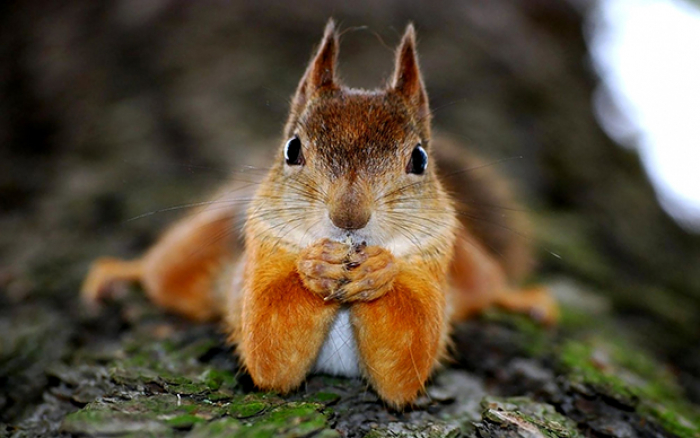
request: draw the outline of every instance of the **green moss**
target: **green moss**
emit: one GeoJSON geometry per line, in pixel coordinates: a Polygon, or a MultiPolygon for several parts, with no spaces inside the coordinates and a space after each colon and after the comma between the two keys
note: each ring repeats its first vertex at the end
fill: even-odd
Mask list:
{"type": "Polygon", "coordinates": [[[114,382],[120,385],[131,386],[156,381],[158,377],[157,373],[151,370],[139,366],[129,367],[125,367],[119,364],[108,369],[109,375],[114,382]]]}
{"type": "Polygon", "coordinates": [[[85,409],[70,414],[65,417],[61,427],[61,432],[83,435],[96,435],[100,436],[107,435],[130,436],[152,436],[167,437],[172,435],[172,430],[166,425],[152,419],[138,417],[125,413],[106,410],[96,410],[85,409]]]}
{"type": "Polygon", "coordinates": [[[528,316],[510,313],[495,309],[491,309],[483,313],[482,317],[487,321],[496,322],[511,327],[516,331],[518,335],[513,337],[524,354],[531,357],[536,357],[544,355],[548,353],[553,342],[552,336],[552,332],[542,325],[538,323],[528,316]]]}
{"type": "Polygon", "coordinates": [[[601,320],[600,315],[593,315],[589,312],[573,306],[560,306],[560,318],[558,322],[558,326],[569,332],[573,332],[586,331],[592,328],[600,329],[601,320]]]}
{"type": "Polygon", "coordinates": [[[460,428],[454,424],[437,421],[427,421],[419,424],[414,424],[399,422],[392,422],[374,429],[364,436],[367,438],[412,438],[416,437],[421,438],[455,438],[462,435],[460,428]]]}
{"type": "Polygon", "coordinates": [[[192,428],[195,424],[202,423],[206,422],[206,420],[195,415],[188,414],[184,414],[166,420],[165,423],[170,426],[177,429],[188,429],[192,428]]]}
{"type": "Polygon", "coordinates": [[[657,404],[645,403],[642,407],[641,411],[646,414],[656,418],[663,427],[668,431],[680,437],[687,438],[696,438],[700,437],[700,415],[697,411],[693,413],[688,406],[678,402],[669,402],[665,407],[657,404]]]}
{"type": "Polygon", "coordinates": [[[131,387],[140,387],[149,383],[154,383],[162,387],[167,391],[173,394],[186,395],[205,395],[215,392],[224,392],[233,393],[237,385],[236,377],[231,371],[213,369],[197,361],[196,357],[207,351],[212,345],[212,341],[195,342],[192,346],[179,350],[176,343],[168,341],[145,341],[143,345],[135,346],[136,341],[130,341],[131,345],[124,351],[129,353],[126,358],[113,361],[110,365],[110,376],[115,383],[131,387]]]}
{"type": "Polygon", "coordinates": [[[623,346],[623,341],[614,342],[609,339],[604,340],[592,338],[584,342],[569,340],[563,343],[560,350],[559,360],[572,383],[580,386],[582,390],[589,386],[636,409],[639,414],[657,422],[668,431],[684,438],[700,438],[700,411],[683,400],[683,393],[672,374],[641,351],[623,346]]]}
{"type": "Polygon", "coordinates": [[[169,372],[162,372],[158,374],[158,378],[162,381],[170,385],[175,386],[179,386],[192,384],[192,380],[183,376],[174,375],[169,372]]]}
{"type": "Polygon", "coordinates": [[[327,392],[319,392],[311,394],[306,400],[310,402],[315,402],[323,404],[327,406],[335,403],[340,400],[341,396],[335,393],[327,392]]]}
{"type": "Polygon", "coordinates": [[[217,347],[219,342],[216,338],[206,337],[197,340],[197,341],[183,345],[176,344],[168,351],[174,356],[180,358],[184,361],[191,360],[195,360],[201,357],[213,348],[217,347]]]}
{"type": "Polygon", "coordinates": [[[239,432],[242,426],[239,421],[231,418],[223,418],[205,423],[199,423],[194,426],[191,432],[187,434],[187,438],[199,438],[220,437],[239,436],[239,432]]]}
{"type": "Polygon", "coordinates": [[[209,368],[202,373],[198,378],[198,380],[205,384],[212,391],[216,391],[220,389],[232,390],[236,387],[237,383],[236,379],[233,373],[225,371],[209,368]]]}
{"type": "Polygon", "coordinates": [[[228,414],[236,418],[243,419],[252,417],[261,413],[266,410],[269,406],[268,404],[263,402],[253,401],[254,402],[242,403],[235,403],[231,404],[228,410],[228,414]]]}
{"type": "Polygon", "coordinates": [[[129,425],[136,424],[148,433],[155,431],[158,436],[166,436],[175,430],[189,429],[198,424],[218,419],[226,414],[226,408],[210,402],[197,401],[190,398],[174,396],[170,394],[158,394],[149,396],[137,396],[129,400],[97,403],[90,404],[70,418],[67,418],[66,431],[78,434],[116,434],[131,433],[142,430],[129,425]]]}
{"type": "Polygon", "coordinates": [[[598,391],[603,393],[627,405],[634,406],[637,404],[637,395],[617,374],[604,372],[601,368],[604,365],[593,358],[595,357],[593,346],[587,344],[571,340],[567,340],[560,348],[560,352],[559,359],[567,371],[569,376],[570,382],[585,391],[586,385],[590,385],[598,391]]]}
{"type": "Polygon", "coordinates": [[[203,402],[210,403],[215,403],[228,401],[232,398],[231,394],[219,392],[215,392],[207,395],[203,402]]]}
{"type": "Polygon", "coordinates": [[[304,436],[321,432],[329,427],[328,422],[328,413],[324,412],[322,405],[310,403],[289,403],[279,406],[265,413],[262,417],[256,418],[256,422],[241,430],[240,437],[293,437],[304,436]]]}
{"type": "Polygon", "coordinates": [[[243,419],[251,418],[259,415],[276,407],[285,404],[284,400],[273,394],[261,393],[252,393],[254,394],[239,395],[232,398],[229,402],[226,407],[228,415],[236,418],[243,419]]]}
{"type": "Polygon", "coordinates": [[[169,394],[155,394],[157,395],[135,397],[131,399],[120,402],[100,405],[102,409],[109,409],[132,413],[165,414],[170,414],[175,412],[188,413],[196,409],[196,407],[191,400],[182,398],[169,394]]]}
{"type": "MultiPolygon", "coordinates": [[[[290,421],[298,421],[299,419],[308,417],[319,418],[320,411],[323,406],[313,403],[288,403],[271,411],[263,420],[274,423],[290,421]]],[[[320,416],[324,418],[323,415],[320,416]]]]}
{"type": "Polygon", "coordinates": [[[188,384],[176,385],[172,385],[168,387],[168,391],[175,394],[186,395],[191,395],[204,394],[210,391],[209,387],[202,383],[186,383],[188,384]]]}
{"type": "Polygon", "coordinates": [[[582,437],[574,421],[556,412],[555,408],[548,404],[534,402],[531,399],[524,397],[500,398],[488,397],[481,403],[484,410],[482,414],[482,421],[502,427],[514,427],[525,432],[529,436],[536,436],[536,430],[546,437],[555,438],[577,438],[582,437]]]}

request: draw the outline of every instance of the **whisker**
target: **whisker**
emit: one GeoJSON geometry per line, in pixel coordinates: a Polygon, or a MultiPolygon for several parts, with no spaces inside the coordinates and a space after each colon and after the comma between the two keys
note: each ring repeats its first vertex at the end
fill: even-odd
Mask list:
{"type": "Polygon", "coordinates": [[[204,202],[199,202],[184,204],[179,205],[160,209],[141,214],[137,216],[127,219],[122,223],[126,223],[154,215],[160,213],[182,210],[183,209],[219,203],[218,201],[202,201],[204,202]]]}
{"type": "MultiPolygon", "coordinates": [[[[435,229],[424,224],[419,221],[412,220],[405,218],[396,219],[392,218],[393,219],[392,223],[398,228],[405,227],[405,224],[408,223],[413,227],[421,230],[426,234],[431,235],[434,230],[435,229]]],[[[464,236],[466,237],[465,241],[476,249],[480,249],[480,245],[485,245],[495,254],[501,258],[505,260],[505,256],[486,242],[482,242],[479,240],[475,239],[473,235],[468,233],[464,236]]]]}
{"type": "Polygon", "coordinates": [[[441,228],[451,225],[451,221],[441,221],[437,219],[431,217],[423,216],[407,216],[401,215],[401,217],[396,219],[401,221],[408,222],[416,225],[425,227],[425,229],[432,232],[426,234],[431,234],[436,229],[424,223],[427,222],[441,228]]]}
{"type": "MultiPolygon", "coordinates": [[[[387,217],[386,219],[387,225],[393,226],[392,228],[401,233],[404,237],[408,239],[411,243],[418,251],[418,252],[422,253],[423,247],[418,239],[414,234],[415,230],[406,226],[406,223],[411,221],[405,221],[397,218],[387,217]]],[[[409,223],[417,228],[420,227],[420,224],[414,223],[409,223]]],[[[425,228],[422,229],[425,231],[425,228]]]]}
{"type": "MultiPolygon", "coordinates": [[[[300,223],[290,229],[286,230],[282,227],[280,234],[275,243],[271,249],[271,252],[274,253],[277,249],[279,245],[282,241],[282,236],[286,235],[302,226],[304,222],[302,221],[306,219],[305,217],[302,217],[298,218],[300,223]]],[[[287,221],[287,225],[293,221],[287,221]]],[[[307,231],[305,232],[308,232],[308,228],[307,231]]]]}
{"type": "Polygon", "coordinates": [[[158,166],[164,166],[174,168],[199,169],[216,172],[221,174],[225,174],[230,173],[228,169],[210,166],[193,164],[189,163],[177,163],[158,161],[159,162],[147,161],[139,161],[128,159],[123,159],[122,162],[132,165],[139,166],[147,166],[150,168],[158,166]]]}
{"type": "Polygon", "coordinates": [[[277,98],[282,102],[284,102],[284,106],[285,108],[289,106],[290,105],[289,98],[286,94],[284,94],[277,90],[267,87],[261,87],[262,89],[270,92],[277,98]]]}
{"type": "MultiPolygon", "coordinates": [[[[290,221],[268,227],[267,229],[251,236],[248,236],[253,239],[260,240],[264,242],[274,238],[275,240],[273,247],[276,249],[281,240],[284,233],[280,233],[280,236],[272,236],[266,231],[273,230],[279,230],[284,231],[287,229],[284,227],[290,227],[290,224],[298,221],[292,220],[290,221]]],[[[290,228],[288,231],[292,231],[300,226],[301,226],[301,222],[300,224],[290,228]]]]}
{"type": "Polygon", "coordinates": [[[223,230],[210,237],[206,242],[202,242],[195,251],[190,252],[190,257],[194,257],[203,251],[210,246],[218,242],[231,236],[236,235],[240,238],[241,236],[236,231],[234,227],[228,227],[223,230]]]}
{"type": "Polygon", "coordinates": [[[418,123],[426,119],[427,118],[432,116],[439,111],[443,109],[465,101],[470,100],[470,98],[466,97],[462,98],[451,101],[439,106],[430,109],[429,113],[423,116],[418,119],[418,123]]]}
{"type": "Polygon", "coordinates": [[[397,223],[393,223],[394,228],[406,238],[414,247],[420,253],[422,253],[422,247],[416,236],[411,232],[413,231],[402,225],[397,223]]]}
{"type": "Polygon", "coordinates": [[[319,199],[323,199],[326,197],[326,193],[316,184],[306,180],[301,177],[301,174],[298,174],[298,176],[293,177],[293,181],[302,184],[304,188],[305,188],[311,193],[316,194],[319,199]]]}
{"type": "Polygon", "coordinates": [[[445,174],[438,174],[438,178],[449,178],[468,172],[490,167],[507,162],[520,159],[524,159],[524,156],[512,156],[499,159],[468,168],[452,172],[445,174]]]}
{"type": "MultiPolygon", "coordinates": [[[[513,156],[499,159],[486,163],[452,172],[445,174],[438,174],[439,179],[451,178],[464,173],[500,164],[517,159],[523,159],[523,156],[513,156]]],[[[422,184],[427,184],[431,182],[430,179],[422,179],[422,180],[403,185],[387,193],[379,195],[374,201],[377,202],[384,198],[387,198],[405,191],[413,187],[416,187],[422,184]]]]}

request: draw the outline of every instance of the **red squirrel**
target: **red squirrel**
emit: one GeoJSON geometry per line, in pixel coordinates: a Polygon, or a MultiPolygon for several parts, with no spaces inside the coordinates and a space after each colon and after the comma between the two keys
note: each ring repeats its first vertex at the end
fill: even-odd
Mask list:
{"type": "Polygon", "coordinates": [[[528,249],[525,240],[487,222],[494,208],[513,206],[512,197],[495,175],[479,180],[468,170],[476,165],[457,148],[434,143],[431,134],[431,113],[417,58],[414,27],[408,25],[396,53],[394,72],[386,88],[370,91],[345,87],[337,77],[338,34],[332,19],[293,97],[282,143],[268,173],[248,202],[223,199],[196,211],[170,228],[144,256],[132,262],[106,258],[96,260],[82,287],[82,297],[92,304],[104,296],[114,281],[139,281],[150,298],[158,305],[196,320],[222,319],[230,341],[236,344],[242,363],[258,388],[287,392],[299,387],[310,372],[364,377],[384,401],[396,409],[412,403],[423,390],[432,372],[445,356],[451,324],[493,305],[520,312],[536,312],[545,322],[556,319],[556,305],[542,289],[515,291],[513,285],[528,269],[528,249]],[[235,227],[236,217],[245,214],[244,229],[235,227]]]}

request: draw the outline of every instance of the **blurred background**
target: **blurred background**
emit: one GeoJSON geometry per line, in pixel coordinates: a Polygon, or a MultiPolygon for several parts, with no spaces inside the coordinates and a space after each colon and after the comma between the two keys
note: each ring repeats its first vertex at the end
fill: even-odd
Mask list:
{"type": "Polygon", "coordinates": [[[697,165],[700,161],[700,125],[698,121],[698,104],[700,97],[700,57],[694,55],[700,50],[700,10],[697,4],[681,0],[609,0],[600,3],[591,15],[588,36],[593,59],[603,82],[595,95],[594,106],[600,125],[621,145],[637,149],[658,194],[661,204],[677,221],[690,230],[700,231],[700,179],[697,174],[697,165]]]}
{"type": "MultiPolygon", "coordinates": [[[[0,333],[21,332],[24,322],[41,318],[51,343],[68,345],[79,326],[77,290],[91,260],[100,255],[132,257],[148,246],[165,226],[184,213],[177,206],[203,200],[232,174],[251,164],[266,167],[267,152],[278,146],[289,100],[328,18],[333,16],[342,28],[340,72],[348,86],[374,88],[382,85],[391,72],[394,48],[409,20],[416,24],[421,64],[434,112],[434,127],[494,162],[496,169],[510,177],[535,221],[534,231],[521,237],[534,240],[541,253],[540,277],[574,279],[611,302],[618,318],[652,350],[674,364],[691,398],[700,399],[700,267],[698,145],[699,14],[696,3],[666,0],[536,0],[444,1],[362,0],[351,2],[311,0],[290,2],[227,0],[193,2],[180,0],[39,1],[17,0],[0,4],[0,291],[0,333]]],[[[65,355],[66,350],[45,354],[65,355]]]]}

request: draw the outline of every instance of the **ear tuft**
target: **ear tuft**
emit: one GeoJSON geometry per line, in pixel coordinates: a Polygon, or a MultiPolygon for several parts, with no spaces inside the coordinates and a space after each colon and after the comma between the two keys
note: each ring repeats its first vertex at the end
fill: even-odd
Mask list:
{"type": "Polygon", "coordinates": [[[314,90],[325,87],[335,85],[335,68],[338,51],[338,37],[334,21],[331,17],[326,24],[323,38],[319,48],[307,71],[308,75],[308,86],[314,90]]]}
{"type": "Polygon", "coordinates": [[[298,94],[303,94],[303,96],[296,96],[307,100],[316,90],[326,87],[336,87],[336,81],[335,69],[338,52],[338,37],[334,20],[330,18],[326,25],[323,38],[300,83],[298,89],[298,94]]]}
{"type": "Polygon", "coordinates": [[[330,18],[327,23],[324,31],[324,35],[318,48],[308,66],[304,75],[299,83],[295,94],[292,99],[290,113],[285,130],[286,136],[291,136],[298,118],[314,93],[320,89],[334,89],[338,87],[335,71],[339,45],[337,32],[334,20],[330,18]]]}
{"type": "Polygon", "coordinates": [[[415,30],[413,24],[409,24],[407,27],[397,51],[395,67],[391,88],[400,95],[420,113],[428,113],[427,93],[424,88],[417,57],[415,30]]]}

